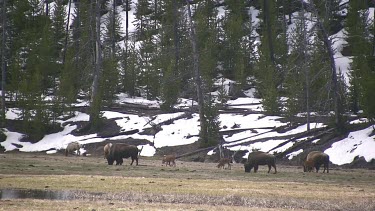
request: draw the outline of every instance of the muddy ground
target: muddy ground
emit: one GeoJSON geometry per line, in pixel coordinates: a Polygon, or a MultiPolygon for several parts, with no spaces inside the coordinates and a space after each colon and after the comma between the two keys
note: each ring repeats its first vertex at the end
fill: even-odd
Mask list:
{"type": "Polygon", "coordinates": [[[284,165],[278,164],[278,174],[268,174],[266,166],[261,166],[258,173],[245,173],[242,164],[233,163],[231,170],[217,168],[214,162],[194,162],[182,160],[177,160],[177,167],[162,166],[161,156],[147,157],[140,157],[139,166],[130,166],[130,159],[125,160],[123,166],[108,166],[103,156],[93,156],[85,157],[70,156],[66,157],[59,153],[51,155],[40,153],[7,152],[0,154],[0,190],[22,190],[63,191],[70,193],[74,197],[63,200],[36,199],[30,198],[23,199],[11,198],[0,200],[0,210],[293,210],[375,210],[375,171],[366,169],[349,169],[337,167],[330,168],[330,174],[322,173],[303,173],[301,166],[284,165]]]}

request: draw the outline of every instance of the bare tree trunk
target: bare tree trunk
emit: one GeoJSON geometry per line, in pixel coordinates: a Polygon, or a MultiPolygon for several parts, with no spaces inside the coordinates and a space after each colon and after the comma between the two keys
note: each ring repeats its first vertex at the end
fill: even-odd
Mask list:
{"type": "Polygon", "coordinates": [[[192,44],[193,58],[193,66],[195,77],[196,86],[198,98],[199,115],[200,121],[200,137],[206,144],[208,141],[207,136],[207,132],[206,119],[204,113],[204,101],[202,89],[202,85],[199,67],[199,53],[197,47],[196,34],[194,25],[192,21],[192,17],[191,13],[190,4],[189,0],[186,0],[187,4],[188,12],[188,16],[190,28],[189,32],[190,34],[190,39],[192,44]]]}
{"type": "Polygon", "coordinates": [[[93,77],[93,81],[91,89],[91,103],[90,108],[91,110],[90,115],[90,119],[91,127],[96,127],[99,119],[100,106],[99,87],[99,81],[102,63],[102,59],[101,57],[102,55],[100,37],[100,27],[101,23],[100,6],[101,0],[96,0],[96,28],[95,33],[96,31],[95,42],[95,67],[93,77]]]}
{"type": "Polygon", "coordinates": [[[303,0],[301,0],[301,4],[302,12],[301,10],[302,16],[303,36],[303,44],[302,42],[303,50],[303,58],[304,62],[303,63],[303,67],[305,74],[305,86],[306,110],[307,115],[306,117],[307,127],[307,131],[310,131],[310,110],[309,99],[310,95],[309,91],[310,87],[309,78],[309,71],[307,67],[307,38],[306,26],[305,17],[305,13],[304,4],[303,0]]]}
{"type": "Polygon", "coordinates": [[[328,36],[328,33],[325,28],[323,24],[320,20],[318,12],[313,1],[314,0],[311,0],[310,3],[312,11],[317,18],[317,24],[319,29],[321,30],[323,38],[323,41],[328,51],[330,60],[331,71],[332,71],[331,75],[332,85],[332,89],[334,101],[335,122],[337,128],[339,129],[343,124],[341,116],[341,111],[339,103],[338,82],[336,68],[334,57],[334,52],[332,48],[332,43],[328,36]]]}
{"type": "Polygon", "coordinates": [[[6,89],[5,85],[6,81],[6,59],[5,61],[6,47],[5,43],[6,41],[6,0],[3,0],[3,4],[2,17],[3,21],[2,22],[3,31],[2,29],[2,42],[1,53],[2,59],[1,57],[2,69],[2,78],[1,85],[2,83],[1,89],[2,93],[1,100],[1,111],[0,115],[1,121],[2,122],[0,125],[1,127],[5,126],[6,119],[5,118],[6,108],[5,101],[6,89]]]}
{"type": "Polygon", "coordinates": [[[66,28],[65,34],[66,32],[65,38],[64,47],[63,58],[62,63],[64,66],[66,58],[67,47],[69,32],[69,25],[71,10],[71,1],[73,0],[69,0],[68,9],[68,14],[66,28]]]}

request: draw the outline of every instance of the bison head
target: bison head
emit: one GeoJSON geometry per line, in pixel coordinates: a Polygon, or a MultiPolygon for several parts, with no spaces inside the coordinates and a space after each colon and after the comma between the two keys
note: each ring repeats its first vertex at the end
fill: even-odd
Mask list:
{"type": "Polygon", "coordinates": [[[109,157],[107,158],[108,164],[109,165],[113,165],[113,164],[115,160],[113,158],[109,157]]]}
{"type": "Polygon", "coordinates": [[[304,170],[304,172],[311,172],[313,169],[314,163],[311,161],[305,161],[303,166],[304,170]]]}
{"type": "Polygon", "coordinates": [[[253,167],[254,166],[249,163],[246,163],[244,164],[245,172],[248,172],[249,173],[253,167]]]}

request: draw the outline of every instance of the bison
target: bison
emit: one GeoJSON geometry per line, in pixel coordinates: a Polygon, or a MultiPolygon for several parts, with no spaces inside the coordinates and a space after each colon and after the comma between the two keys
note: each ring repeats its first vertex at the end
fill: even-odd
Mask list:
{"type": "Polygon", "coordinates": [[[166,166],[168,165],[170,166],[174,166],[175,168],[176,164],[175,162],[176,156],[175,154],[170,154],[172,155],[164,155],[163,159],[162,160],[162,164],[164,164],[164,162],[166,166]]]}
{"type": "Polygon", "coordinates": [[[81,145],[77,142],[72,142],[70,143],[69,143],[65,150],[65,156],[69,156],[67,155],[77,150],[77,155],[80,155],[80,151],[81,145]]]}
{"type": "Polygon", "coordinates": [[[112,146],[112,143],[109,143],[105,145],[103,149],[104,149],[104,158],[107,159],[109,155],[111,146],[112,146]]]}
{"type": "Polygon", "coordinates": [[[316,172],[320,171],[319,170],[321,165],[323,164],[324,166],[323,174],[327,169],[327,173],[329,173],[329,155],[320,151],[313,151],[308,154],[303,166],[304,168],[304,172],[311,172],[315,166],[316,172]]]}
{"type": "Polygon", "coordinates": [[[268,171],[269,174],[272,166],[275,170],[275,174],[277,173],[276,166],[276,159],[274,155],[267,153],[259,151],[254,151],[256,152],[253,152],[248,155],[248,159],[246,163],[244,164],[245,172],[250,172],[253,167],[254,167],[254,172],[256,173],[259,165],[268,165],[269,170],[268,171]]]}
{"type": "Polygon", "coordinates": [[[232,159],[230,158],[221,158],[219,161],[218,166],[217,164],[217,168],[223,168],[223,170],[226,163],[228,165],[228,169],[232,169],[231,168],[232,159]]]}
{"type": "Polygon", "coordinates": [[[116,161],[116,165],[122,165],[123,161],[123,158],[127,158],[131,157],[132,160],[131,165],[133,164],[134,160],[136,161],[136,165],[138,165],[138,149],[136,146],[124,144],[112,144],[110,148],[110,152],[107,158],[108,163],[109,165],[113,165],[114,161],[116,161]]]}

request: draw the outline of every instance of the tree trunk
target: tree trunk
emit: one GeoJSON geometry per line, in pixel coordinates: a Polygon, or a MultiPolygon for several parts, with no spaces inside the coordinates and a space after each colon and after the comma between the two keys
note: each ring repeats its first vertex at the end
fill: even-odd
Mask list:
{"type": "Polygon", "coordinates": [[[273,64],[276,65],[276,62],[274,54],[274,47],[272,37],[271,23],[270,16],[269,4],[269,0],[264,0],[264,18],[266,25],[267,34],[268,38],[268,42],[270,54],[270,58],[273,64]]]}
{"type": "Polygon", "coordinates": [[[307,130],[309,133],[310,129],[310,107],[309,102],[310,92],[309,94],[310,88],[309,75],[309,71],[307,67],[307,38],[306,25],[305,18],[304,14],[305,14],[304,4],[303,0],[301,0],[302,15],[303,37],[303,44],[302,42],[303,50],[303,67],[305,74],[305,95],[306,109],[307,117],[306,115],[307,130]]]}
{"type": "Polygon", "coordinates": [[[332,43],[330,39],[329,38],[328,33],[325,28],[323,24],[320,20],[318,12],[313,1],[314,0],[311,0],[310,3],[312,8],[311,8],[314,14],[317,18],[317,23],[318,27],[321,31],[323,37],[323,41],[328,51],[330,60],[330,64],[332,73],[331,72],[332,88],[333,96],[334,100],[334,104],[335,120],[336,128],[340,130],[343,125],[342,121],[339,101],[338,84],[336,68],[334,57],[334,52],[332,48],[332,43]]]}
{"type": "Polygon", "coordinates": [[[101,101],[99,94],[99,81],[102,63],[102,59],[101,57],[102,55],[100,39],[100,24],[101,22],[100,17],[101,19],[100,10],[101,0],[97,0],[96,3],[96,28],[95,33],[96,31],[95,42],[95,67],[93,77],[93,81],[91,89],[91,103],[90,108],[91,110],[90,115],[90,119],[91,127],[94,128],[98,126],[100,107],[100,99],[101,101]]]}
{"type": "Polygon", "coordinates": [[[2,29],[2,41],[1,52],[2,74],[1,89],[2,93],[1,102],[1,109],[0,118],[1,122],[0,127],[4,127],[5,125],[6,120],[5,115],[6,110],[5,101],[6,89],[5,85],[6,81],[6,62],[5,58],[6,48],[5,50],[6,44],[5,46],[6,38],[6,0],[3,0],[3,4],[2,17],[3,21],[2,22],[3,31],[2,29]]]}
{"type": "Polygon", "coordinates": [[[197,47],[196,34],[194,24],[193,24],[189,0],[186,0],[187,4],[188,12],[188,16],[190,28],[189,32],[190,34],[190,40],[192,44],[193,62],[193,66],[195,77],[196,86],[198,98],[199,115],[200,121],[200,138],[203,142],[207,143],[208,141],[207,136],[207,132],[206,119],[204,113],[204,103],[201,80],[200,72],[199,67],[199,55],[197,47]]]}
{"type": "Polygon", "coordinates": [[[112,22],[113,20],[112,27],[112,35],[111,39],[112,43],[111,42],[112,46],[112,58],[115,58],[115,42],[116,44],[115,35],[115,27],[116,23],[115,25],[116,17],[116,0],[113,0],[113,18],[112,22]]]}
{"type": "Polygon", "coordinates": [[[68,14],[66,28],[65,34],[66,32],[64,45],[63,58],[62,63],[64,66],[66,58],[67,47],[69,32],[68,34],[69,30],[70,19],[71,9],[71,0],[69,0],[68,9],[68,14]]]}
{"type": "Polygon", "coordinates": [[[177,4],[176,0],[173,0],[173,8],[174,18],[173,22],[174,28],[173,26],[174,34],[174,39],[175,57],[175,70],[174,74],[178,74],[179,59],[180,55],[179,50],[178,26],[178,14],[177,4]]]}
{"type": "MultiPolygon", "coordinates": [[[[373,20],[373,57],[374,57],[373,59],[375,60],[375,20],[373,20]]],[[[373,11],[373,16],[375,19],[375,8],[373,11]]],[[[373,69],[375,72],[375,66],[374,64],[373,69]]],[[[375,0],[373,0],[373,1],[375,5],[375,0]]]]}

